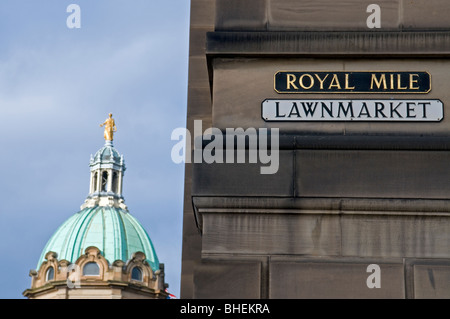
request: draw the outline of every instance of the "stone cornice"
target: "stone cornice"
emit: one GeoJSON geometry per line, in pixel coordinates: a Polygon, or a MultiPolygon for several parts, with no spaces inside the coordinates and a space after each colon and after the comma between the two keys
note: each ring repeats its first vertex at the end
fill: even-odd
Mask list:
{"type": "Polygon", "coordinates": [[[449,200],[445,199],[395,199],[373,198],[305,198],[283,197],[224,197],[202,196],[193,196],[192,201],[196,223],[199,231],[201,232],[203,227],[203,214],[219,214],[223,213],[244,214],[310,214],[333,215],[409,216],[424,217],[424,216],[445,217],[450,217],[450,211],[449,200]]]}
{"type": "Polygon", "coordinates": [[[360,57],[380,58],[393,57],[450,57],[450,31],[412,31],[408,32],[392,31],[358,32],[345,31],[325,32],[220,32],[207,32],[206,53],[208,57],[226,56],[263,57],[360,57]]]}

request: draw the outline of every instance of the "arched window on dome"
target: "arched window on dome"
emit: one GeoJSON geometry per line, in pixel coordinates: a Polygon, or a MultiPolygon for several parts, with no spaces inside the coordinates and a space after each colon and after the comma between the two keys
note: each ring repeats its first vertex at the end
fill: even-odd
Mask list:
{"type": "Polygon", "coordinates": [[[96,171],[93,178],[93,192],[97,192],[98,190],[98,184],[97,186],[98,182],[97,184],[98,180],[98,174],[96,171]]]}
{"type": "Polygon", "coordinates": [[[53,267],[49,267],[46,272],[45,281],[49,281],[54,279],[54,269],[53,267]]]}
{"type": "Polygon", "coordinates": [[[100,270],[98,264],[95,262],[88,262],[83,268],[83,275],[86,276],[98,276],[100,272],[100,270]]]}
{"type": "Polygon", "coordinates": [[[132,280],[141,281],[143,280],[142,270],[138,267],[134,267],[132,270],[131,277],[132,280]]]}
{"type": "Polygon", "coordinates": [[[112,177],[112,190],[114,193],[118,193],[118,176],[117,172],[113,172],[112,177]]]}
{"type": "Polygon", "coordinates": [[[107,191],[107,187],[108,173],[107,171],[103,171],[102,176],[101,190],[102,192],[106,192],[107,191]]]}

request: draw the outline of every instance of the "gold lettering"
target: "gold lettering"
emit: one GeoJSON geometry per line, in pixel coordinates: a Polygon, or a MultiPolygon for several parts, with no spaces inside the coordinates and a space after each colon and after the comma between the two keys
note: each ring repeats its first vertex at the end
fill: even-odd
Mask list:
{"type": "Polygon", "coordinates": [[[408,88],[406,87],[401,87],[401,74],[397,74],[397,89],[399,90],[403,90],[408,88]]]}
{"type": "Polygon", "coordinates": [[[291,84],[294,89],[298,90],[298,88],[295,84],[294,82],[296,81],[296,76],[293,74],[287,74],[287,89],[288,91],[291,87],[291,84]]]}
{"type": "Polygon", "coordinates": [[[382,74],[381,75],[379,81],[377,80],[376,75],[377,74],[372,74],[371,80],[371,84],[370,89],[372,90],[373,88],[374,82],[378,89],[380,89],[382,82],[383,84],[383,88],[387,90],[386,77],[384,73],[382,74]]]}
{"type": "Polygon", "coordinates": [[[313,87],[314,83],[314,79],[310,74],[306,73],[302,75],[299,79],[299,83],[302,88],[306,90],[307,90],[313,87]],[[306,76],[310,78],[310,84],[307,88],[304,84],[303,81],[303,78],[306,76]]]}
{"type": "Polygon", "coordinates": [[[417,83],[418,79],[413,79],[414,75],[415,77],[419,77],[419,75],[418,74],[410,74],[409,77],[409,89],[411,90],[415,90],[420,88],[417,86],[413,86],[414,83],[417,83]]]}
{"type": "Polygon", "coordinates": [[[394,74],[391,73],[390,76],[390,89],[393,90],[394,90],[395,86],[394,88],[394,74]]]}
{"type": "Polygon", "coordinates": [[[323,84],[326,79],[329,75],[328,72],[325,77],[322,79],[320,78],[318,74],[313,74],[316,76],[320,83],[320,89],[323,89],[323,84]]]}
{"type": "Polygon", "coordinates": [[[349,74],[345,74],[345,89],[355,89],[355,86],[351,87],[349,87],[349,74]]]}
{"type": "Polygon", "coordinates": [[[337,74],[334,74],[328,89],[332,89],[330,88],[335,87],[339,89],[340,91],[341,87],[337,76],[337,74]]]}

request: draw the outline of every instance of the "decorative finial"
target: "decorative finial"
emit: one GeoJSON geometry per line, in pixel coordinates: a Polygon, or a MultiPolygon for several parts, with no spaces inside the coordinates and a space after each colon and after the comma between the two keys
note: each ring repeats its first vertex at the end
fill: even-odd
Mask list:
{"type": "Polygon", "coordinates": [[[114,120],[112,117],[112,113],[109,113],[109,118],[105,120],[106,121],[102,124],[100,124],[100,128],[101,127],[105,126],[104,133],[104,137],[106,141],[112,141],[113,139],[113,135],[117,130],[114,120]]]}

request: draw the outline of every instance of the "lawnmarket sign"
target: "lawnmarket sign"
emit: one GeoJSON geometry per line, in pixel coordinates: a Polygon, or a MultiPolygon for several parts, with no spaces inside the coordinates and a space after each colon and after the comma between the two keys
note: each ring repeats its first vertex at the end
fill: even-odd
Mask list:
{"type": "Polygon", "coordinates": [[[265,121],[425,121],[438,122],[442,120],[443,116],[443,103],[439,100],[358,100],[319,99],[295,100],[285,100],[267,99],[262,102],[262,116],[265,121]]]}

